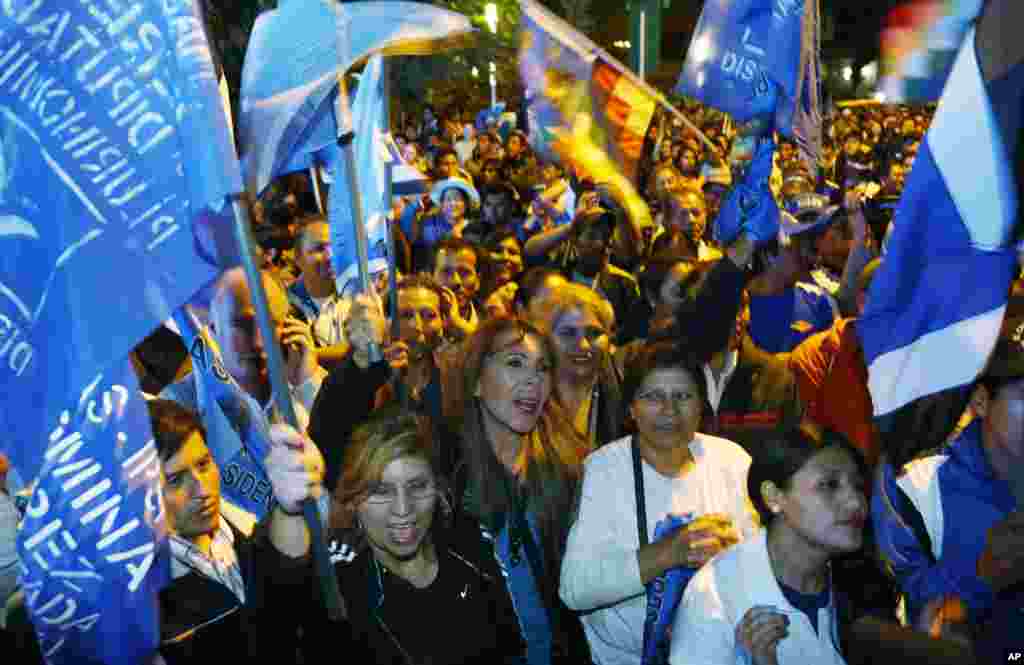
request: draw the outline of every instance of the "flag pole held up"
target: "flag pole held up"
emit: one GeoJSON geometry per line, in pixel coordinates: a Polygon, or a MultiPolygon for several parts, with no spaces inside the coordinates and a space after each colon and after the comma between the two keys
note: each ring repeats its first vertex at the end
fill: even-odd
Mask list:
{"type": "MultiPolygon", "coordinates": [[[[249,285],[260,333],[267,342],[264,346],[267,354],[268,372],[274,402],[286,423],[298,430],[298,421],[285,378],[284,362],[279,344],[269,342],[278,338],[271,320],[268,303],[260,274],[253,258],[252,249],[254,245],[248,213],[240,196],[230,196],[234,216],[234,228],[242,267],[249,285]]],[[[323,528],[316,502],[310,497],[303,502],[303,515],[310,533],[312,554],[328,613],[332,620],[340,620],[346,617],[346,609],[326,547],[323,528]]]]}
{"type": "MultiPolygon", "coordinates": [[[[338,141],[346,173],[346,181],[343,185],[348,187],[350,194],[351,222],[354,226],[354,235],[358,270],[361,292],[365,294],[371,293],[371,281],[368,264],[368,241],[365,223],[364,209],[356,169],[355,147],[354,143],[355,135],[352,115],[343,73],[339,73],[338,78],[339,92],[337,105],[334,110],[339,134],[338,141]]],[[[382,351],[376,343],[370,343],[368,350],[369,360],[371,364],[382,360],[382,351]]]]}

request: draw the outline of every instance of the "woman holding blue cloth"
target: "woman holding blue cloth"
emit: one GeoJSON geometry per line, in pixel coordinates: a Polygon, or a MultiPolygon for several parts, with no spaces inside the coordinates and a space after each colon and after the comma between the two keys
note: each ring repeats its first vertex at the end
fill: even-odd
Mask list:
{"type": "MultiPolygon", "coordinates": [[[[746,493],[746,476],[751,457],[735,443],[696,432],[706,401],[703,367],[685,357],[677,346],[667,341],[646,346],[627,369],[623,387],[623,402],[636,433],[603,446],[587,458],[577,515],[569,535],[560,583],[560,596],[571,609],[585,612],[583,622],[595,662],[604,665],[637,665],[651,662],[658,645],[645,649],[645,620],[648,614],[648,593],[674,576],[678,594],[690,576],[712,556],[756,532],[757,520],[746,493]],[[684,525],[658,539],[670,515],[684,525]]],[[[657,640],[657,632],[648,627],[648,641],[657,640]]],[[[671,605],[671,597],[655,598],[671,605]]]]}

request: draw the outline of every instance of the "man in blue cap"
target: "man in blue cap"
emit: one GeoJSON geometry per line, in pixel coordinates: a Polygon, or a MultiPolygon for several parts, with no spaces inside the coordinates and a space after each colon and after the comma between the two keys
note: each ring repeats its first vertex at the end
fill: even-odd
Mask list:
{"type": "Polygon", "coordinates": [[[829,226],[836,222],[838,207],[828,207],[812,211],[800,211],[803,222],[789,213],[781,213],[779,238],[762,249],[760,254],[767,268],[747,286],[750,297],[750,335],[756,345],[769,353],[789,352],[810,335],[829,328],[838,316],[838,306],[826,290],[811,282],[811,273],[818,261],[820,241],[829,226]]]}

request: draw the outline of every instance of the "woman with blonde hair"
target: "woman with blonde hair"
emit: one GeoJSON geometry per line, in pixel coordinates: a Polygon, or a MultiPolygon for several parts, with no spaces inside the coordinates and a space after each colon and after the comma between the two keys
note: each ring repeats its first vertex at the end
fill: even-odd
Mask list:
{"type": "Polygon", "coordinates": [[[451,385],[445,385],[446,411],[461,439],[462,461],[455,474],[454,490],[456,514],[474,518],[493,543],[495,557],[501,564],[527,644],[527,661],[530,665],[588,662],[581,625],[558,600],[558,578],[582,463],[588,447],[571,425],[553,391],[555,352],[546,336],[524,320],[504,317],[486,321],[466,343],[460,372],[450,373],[451,385]]]}
{"type": "Polygon", "coordinates": [[[536,324],[549,338],[556,352],[555,377],[555,390],[566,409],[568,417],[592,449],[620,437],[622,429],[620,386],[621,380],[612,359],[611,339],[615,329],[615,315],[612,306],[594,290],[582,285],[572,283],[553,293],[539,309],[536,324]]]}
{"type": "Polygon", "coordinates": [[[342,475],[333,500],[329,549],[347,609],[347,619],[343,627],[326,619],[326,610],[320,613],[321,623],[307,627],[308,653],[342,653],[359,663],[519,663],[523,655],[523,642],[500,570],[475,524],[454,521],[432,431],[424,418],[392,406],[375,411],[354,433],[346,450],[342,475]],[[339,647],[339,634],[349,639],[339,647]]]}

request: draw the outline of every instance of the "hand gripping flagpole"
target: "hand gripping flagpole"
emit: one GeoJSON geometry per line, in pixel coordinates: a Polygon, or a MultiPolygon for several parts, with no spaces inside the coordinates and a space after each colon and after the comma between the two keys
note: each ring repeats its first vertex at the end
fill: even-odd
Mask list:
{"type": "MultiPolygon", "coordinates": [[[[272,323],[267,299],[260,273],[254,261],[252,249],[255,245],[247,209],[239,196],[230,196],[234,214],[234,228],[242,267],[249,285],[260,333],[264,340],[277,340],[277,333],[272,323]]],[[[319,510],[313,498],[306,498],[302,505],[304,518],[310,533],[311,549],[324,600],[331,620],[340,621],[346,617],[346,609],[327,550],[319,510]]],[[[299,431],[298,420],[285,379],[284,362],[279,344],[267,342],[264,347],[267,354],[268,370],[274,403],[288,424],[299,431]]]]}
{"type": "MultiPolygon", "coordinates": [[[[337,127],[339,132],[337,141],[341,151],[346,173],[346,184],[350,192],[351,222],[354,226],[357,262],[361,291],[365,294],[371,293],[371,280],[368,267],[368,241],[362,197],[357,176],[354,140],[355,136],[353,120],[343,73],[339,71],[338,78],[339,91],[338,101],[334,109],[337,127]]],[[[378,344],[371,342],[368,348],[368,357],[371,364],[380,361],[383,356],[378,344]]],[[[333,185],[340,186],[341,182],[333,185]]]]}

